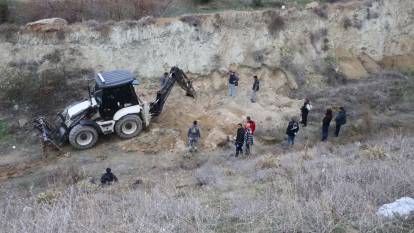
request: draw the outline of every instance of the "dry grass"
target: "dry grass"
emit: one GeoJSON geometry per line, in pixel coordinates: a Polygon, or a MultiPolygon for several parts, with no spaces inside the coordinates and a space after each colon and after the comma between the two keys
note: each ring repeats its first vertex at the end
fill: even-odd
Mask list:
{"type": "Polygon", "coordinates": [[[204,185],[176,189],[173,178],[166,177],[165,181],[150,187],[141,186],[132,190],[120,185],[94,191],[85,192],[73,187],[61,193],[51,192],[25,199],[15,199],[12,194],[0,202],[0,232],[12,233],[17,232],[194,232],[345,232],[409,232],[414,226],[412,219],[382,220],[374,214],[380,205],[391,202],[403,196],[413,196],[414,192],[414,163],[413,152],[414,138],[395,134],[384,140],[374,140],[366,143],[371,146],[382,145],[381,150],[389,156],[379,160],[371,160],[359,155],[365,149],[357,143],[341,146],[321,144],[312,149],[313,159],[304,162],[302,152],[293,152],[283,155],[275,162],[274,157],[265,156],[254,159],[240,159],[235,161],[209,162],[196,169],[194,175],[204,185]],[[249,175],[257,171],[272,171],[271,178],[259,183],[252,180],[249,175]],[[232,175],[226,175],[227,166],[222,167],[221,162],[231,166],[232,175]],[[259,160],[263,165],[257,166],[259,160]]]}

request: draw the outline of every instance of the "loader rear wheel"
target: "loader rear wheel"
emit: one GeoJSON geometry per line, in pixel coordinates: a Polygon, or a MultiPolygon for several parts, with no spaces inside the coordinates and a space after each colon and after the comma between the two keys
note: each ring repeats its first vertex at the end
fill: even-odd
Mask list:
{"type": "Polygon", "coordinates": [[[95,128],[88,126],[77,125],[70,131],[69,136],[69,141],[71,145],[75,148],[79,150],[89,149],[95,145],[98,139],[98,134],[95,128]]]}
{"type": "Polygon", "coordinates": [[[123,139],[127,139],[132,138],[138,135],[142,130],[142,122],[138,115],[128,115],[123,117],[116,123],[115,127],[115,131],[119,137],[123,139]]]}

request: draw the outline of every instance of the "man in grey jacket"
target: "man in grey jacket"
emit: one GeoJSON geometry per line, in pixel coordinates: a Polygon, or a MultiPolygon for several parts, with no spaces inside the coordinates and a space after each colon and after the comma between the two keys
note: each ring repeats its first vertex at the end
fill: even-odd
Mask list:
{"type": "Polygon", "coordinates": [[[189,148],[190,152],[196,151],[197,149],[197,144],[201,136],[199,127],[198,126],[198,122],[196,121],[194,121],[193,124],[188,131],[189,148]]]}

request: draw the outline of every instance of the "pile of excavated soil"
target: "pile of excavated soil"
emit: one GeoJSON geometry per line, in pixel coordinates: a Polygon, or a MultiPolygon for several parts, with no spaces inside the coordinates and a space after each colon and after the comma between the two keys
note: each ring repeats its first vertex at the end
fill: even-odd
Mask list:
{"type": "MultiPolygon", "coordinates": [[[[151,123],[150,129],[134,139],[121,142],[121,148],[125,151],[140,151],[150,153],[155,153],[161,151],[183,151],[187,142],[187,131],[194,120],[198,120],[201,130],[202,138],[199,146],[205,150],[211,150],[224,145],[233,138],[237,128],[237,124],[245,122],[246,116],[251,116],[257,125],[257,138],[267,138],[270,131],[284,127],[291,116],[299,116],[299,108],[301,101],[290,99],[284,95],[290,87],[288,81],[282,73],[274,74],[258,73],[262,86],[256,103],[250,103],[250,91],[253,73],[242,73],[237,97],[227,97],[227,75],[217,73],[208,78],[204,77],[195,79],[194,84],[197,91],[197,98],[193,99],[185,96],[184,92],[178,86],[174,87],[161,115],[151,123]]],[[[148,83],[144,81],[137,93],[147,101],[152,101],[158,87],[155,83],[148,83]]]]}

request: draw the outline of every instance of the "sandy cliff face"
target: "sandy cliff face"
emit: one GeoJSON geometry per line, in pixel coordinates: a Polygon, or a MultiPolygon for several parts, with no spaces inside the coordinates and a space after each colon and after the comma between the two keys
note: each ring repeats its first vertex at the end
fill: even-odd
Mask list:
{"type": "MultiPolygon", "coordinates": [[[[0,64],[5,64],[22,60],[38,62],[47,67],[42,58],[56,50],[62,51],[64,55],[63,61],[66,65],[76,68],[91,68],[97,70],[105,70],[117,68],[128,68],[143,77],[155,77],[175,64],[194,74],[209,75],[217,71],[221,72],[232,67],[247,67],[252,71],[270,75],[279,67],[296,75],[313,72],[325,57],[333,57],[342,60],[336,54],[337,48],[349,51],[355,58],[363,52],[377,62],[385,61],[385,65],[397,63],[393,57],[403,56],[411,61],[404,60],[403,67],[412,66],[412,60],[414,48],[414,5],[411,0],[383,0],[331,5],[326,9],[321,6],[304,10],[293,8],[285,10],[271,10],[251,12],[228,12],[217,14],[189,16],[167,19],[144,19],[139,22],[127,22],[110,25],[85,24],[71,25],[63,32],[38,33],[23,31],[0,43],[0,64]],[[320,12],[318,17],[315,11],[320,12]]],[[[366,75],[363,71],[351,75],[366,75]]]]}
{"type": "MultiPolygon", "coordinates": [[[[156,19],[147,18],[137,22],[103,23],[92,22],[70,25],[63,30],[48,32],[23,30],[16,34],[0,36],[0,69],[7,69],[0,78],[6,78],[4,74],[16,73],[21,74],[23,70],[36,71],[38,75],[31,73],[23,84],[32,80],[34,75],[47,85],[55,83],[61,89],[40,87],[24,94],[30,99],[30,94],[40,100],[37,106],[47,108],[32,107],[30,113],[34,109],[42,112],[55,111],[72,101],[76,95],[80,96],[85,84],[81,84],[82,74],[118,68],[130,69],[143,81],[138,90],[141,97],[151,102],[158,88],[157,78],[172,66],[177,65],[186,71],[190,77],[195,79],[194,85],[198,93],[198,100],[185,98],[178,88],[174,89],[164,112],[158,121],[152,123],[154,139],[166,134],[173,138],[182,138],[165,145],[172,148],[184,147],[186,138],[184,129],[195,119],[199,119],[202,125],[204,147],[214,148],[225,140],[234,130],[235,125],[250,115],[258,124],[258,134],[264,136],[282,132],[288,120],[293,116],[298,116],[302,100],[288,98],[289,91],[302,86],[308,95],[310,90],[318,92],[324,84],[338,76],[350,79],[361,79],[384,68],[413,69],[414,55],[414,5],[411,0],[392,0],[372,1],[367,0],[322,6],[317,4],[311,4],[305,9],[289,8],[285,10],[274,9],[250,12],[225,12],[218,14],[197,15],[178,18],[156,19]],[[237,98],[226,97],[227,81],[226,71],[230,69],[236,70],[241,77],[237,98]],[[249,100],[253,75],[258,75],[262,82],[257,103],[252,104],[249,100]],[[63,85],[58,81],[63,79],[63,85]]],[[[139,137],[124,145],[125,150],[139,150],[132,145],[142,145],[145,137],[139,137]]],[[[325,105],[318,106],[321,114],[326,106],[336,104],[329,100],[325,105]]],[[[15,94],[25,89],[24,84],[15,94]]],[[[151,142],[148,147],[153,148],[151,142]]]]}

